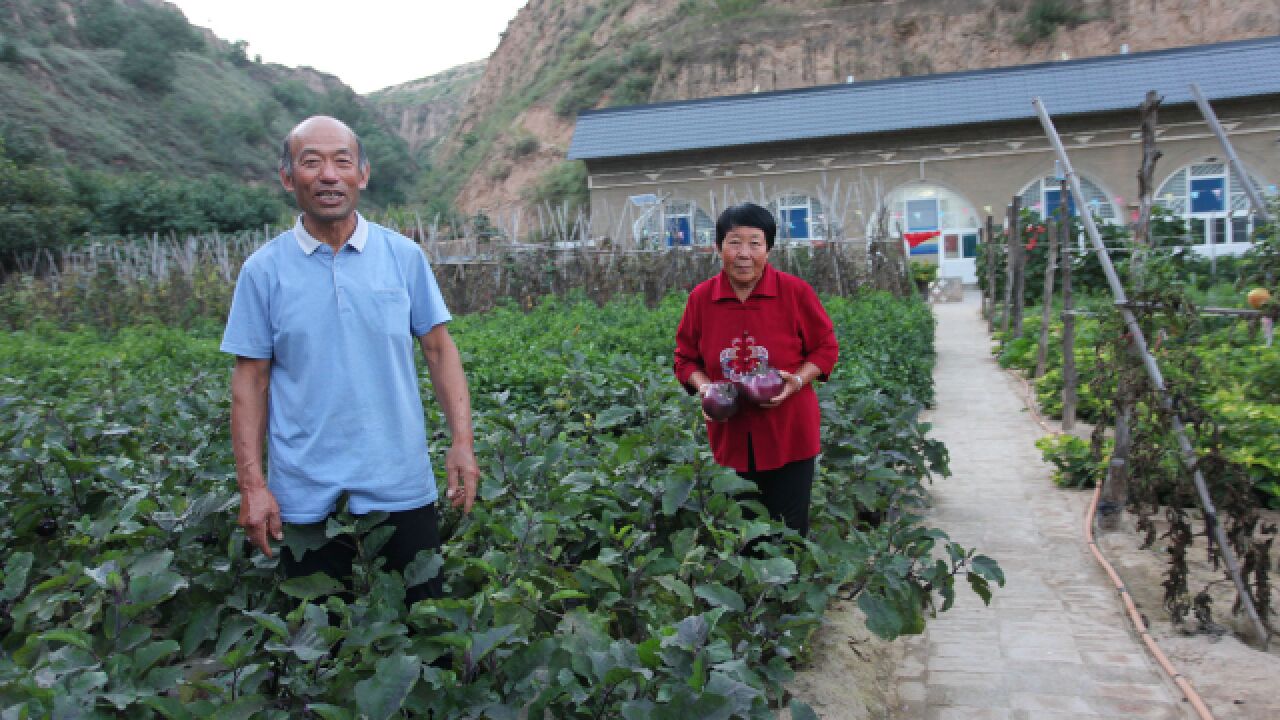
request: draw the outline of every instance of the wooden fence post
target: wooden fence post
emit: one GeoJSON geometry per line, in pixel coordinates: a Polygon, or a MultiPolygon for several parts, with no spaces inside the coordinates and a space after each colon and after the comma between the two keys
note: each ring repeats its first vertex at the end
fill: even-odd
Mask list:
{"type": "Polygon", "coordinates": [[[1003,303],[1001,317],[1001,332],[1007,335],[1010,325],[1010,312],[1012,304],[1013,283],[1012,282],[1014,257],[1013,252],[1013,243],[1016,242],[1013,232],[1014,227],[1013,218],[1013,205],[1006,207],[1006,222],[1004,228],[1006,243],[1003,303]]]}
{"type": "Polygon", "coordinates": [[[997,258],[993,219],[989,212],[986,217],[983,250],[986,261],[985,265],[986,279],[986,291],[984,295],[984,316],[987,320],[989,333],[994,330],[995,302],[997,295],[995,266],[997,258]]]}
{"type": "MultiPolygon", "coordinates": [[[[1075,321],[1071,274],[1071,253],[1070,230],[1071,225],[1069,216],[1058,229],[1060,240],[1062,287],[1062,311],[1063,333],[1062,342],[1063,364],[1062,416],[1061,427],[1066,433],[1074,429],[1077,401],[1077,374],[1075,365],[1074,348],[1075,321]]],[[[1063,179],[1060,198],[1068,198],[1067,181],[1063,179]]]]}
{"type": "Polygon", "coordinates": [[[1014,254],[1012,283],[1013,287],[1012,291],[1013,297],[1011,329],[1013,339],[1023,335],[1023,317],[1025,305],[1025,270],[1027,259],[1027,254],[1021,236],[1021,222],[1020,218],[1021,202],[1020,197],[1015,197],[1012,204],[1013,212],[1013,222],[1011,226],[1011,237],[1013,241],[1010,247],[1014,254]]]}
{"type": "Polygon", "coordinates": [[[1046,224],[1046,234],[1049,245],[1046,252],[1046,266],[1044,276],[1044,282],[1039,340],[1036,364],[1033,377],[1038,378],[1042,377],[1046,371],[1047,361],[1049,330],[1054,294],[1055,267],[1057,260],[1058,239],[1057,222],[1051,217],[1046,224]]]}

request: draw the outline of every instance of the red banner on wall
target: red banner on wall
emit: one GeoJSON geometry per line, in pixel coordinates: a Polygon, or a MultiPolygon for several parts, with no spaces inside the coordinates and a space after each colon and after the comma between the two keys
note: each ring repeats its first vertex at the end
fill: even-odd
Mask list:
{"type": "Polygon", "coordinates": [[[904,239],[908,242],[909,246],[913,248],[933,238],[940,236],[940,231],[939,230],[928,231],[908,232],[904,233],[904,239]]]}

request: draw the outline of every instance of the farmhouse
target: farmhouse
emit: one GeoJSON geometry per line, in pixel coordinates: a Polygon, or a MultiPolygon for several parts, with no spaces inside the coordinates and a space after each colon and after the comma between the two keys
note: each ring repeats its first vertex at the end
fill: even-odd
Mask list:
{"type": "Polygon", "coordinates": [[[1247,170],[1265,195],[1275,196],[1280,169],[1280,37],[984,70],[846,84],[589,111],[579,115],[568,158],[585,160],[592,206],[592,236],[621,245],[713,245],[715,216],[724,206],[747,199],[769,205],[780,219],[780,238],[788,242],[866,239],[882,215],[889,235],[912,239],[939,234],[909,249],[914,257],[940,263],[942,276],[974,281],[974,261],[988,214],[1000,225],[1013,195],[1042,215],[1061,202],[1054,154],[1035,115],[1031,98],[1039,96],[1055,120],[1087,196],[1088,211],[1106,223],[1128,223],[1136,216],[1140,157],[1138,107],[1149,89],[1165,98],[1159,114],[1158,147],[1163,154],[1155,170],[1156,202],[1189,221],[1190,242],[1230,253],[1244,247],[1252,225],[1248,200],[1221,147],[1193,103],[1189,85],[1196,83],[1213,106],[1247,170]]]}

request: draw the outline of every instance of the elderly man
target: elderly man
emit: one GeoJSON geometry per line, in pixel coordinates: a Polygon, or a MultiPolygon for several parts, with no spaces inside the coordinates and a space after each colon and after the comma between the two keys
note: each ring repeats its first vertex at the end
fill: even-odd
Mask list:
{"type": "MultiPolygon", "coordinates": [[[[468,513],[474,501],[479,472],[474,455],[470,399],[460,355],[445,325],[450,316],[423,252],[407,238],[367,221],[356,211],[360,193],[369,183],[370,167],[357,134],[335,118],[316,116],[303,121],[285,137],[278,170],[282,185],[295,196],[301,214],[293,228],[272,239],[246,261],[239,275],[221,350],[233,355],[231,433],[241,500],[239,520],[252,543],[271,557],[270,539],[283,540],[285,526],[322,526],[343,497],[355,515],[385,510],[394,532],[381,551],[389,569],[400,571],[422,550],[439,548],[437,491],[427,450],[424,416],[413,355],[413,338],[417,338],[453,441],[445,456],[449,501],[468,513]],[[267,438],[269,471],[262,469],[263,436],[267,438]]],[[[355,550],[349,539],[338,538],[297,558],[286,545],[280,558],[286,574],[293,578],[322,571],[339,580],[350,575],[355,550]]],[[[409,591],[410,602],[442,594],[439,577],[409,591]]]]}

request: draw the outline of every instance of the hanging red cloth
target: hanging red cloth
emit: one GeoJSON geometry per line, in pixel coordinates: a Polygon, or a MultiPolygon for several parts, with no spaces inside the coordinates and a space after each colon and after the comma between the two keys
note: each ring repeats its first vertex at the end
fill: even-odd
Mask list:
{"type": "Polygon", "coordinates": [[[931,239],[940,236],[940,231],[936,230],[929,231],[905,232],[903,236],[908,243],[910,247],[914,248],[931,239]]]}

